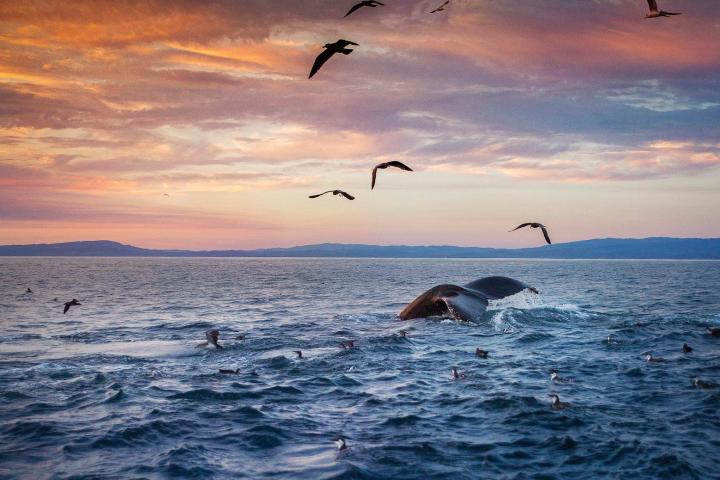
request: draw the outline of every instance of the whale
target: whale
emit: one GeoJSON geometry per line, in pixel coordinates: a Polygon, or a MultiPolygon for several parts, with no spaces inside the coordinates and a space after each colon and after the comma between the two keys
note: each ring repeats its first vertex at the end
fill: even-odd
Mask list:
{"type": "Polygon", "coordinates": [[[465,321],[471,321],[480,318],[488,307],[490,300],[498,300],[521,292],[526,290],[535,294],[539,293],[536,289],[522,282],[508,277],[498,276],[480,278],[463,286],[444,284],[435,286],[423,293],[405,307],[397,316],[402,320],[408,320],[436,316],[443,316],[465,321]]]}

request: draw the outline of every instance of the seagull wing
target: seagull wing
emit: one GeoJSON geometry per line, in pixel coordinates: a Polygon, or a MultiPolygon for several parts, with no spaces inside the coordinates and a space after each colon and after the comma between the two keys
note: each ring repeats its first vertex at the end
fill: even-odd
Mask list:
{"type": "Polygon", "coordinates": [[[657,11],[658,9],[656,0],[647,0],[649,7],[650,11],[657,11]]]}
{"type": "Polygon", "coordinates": [[[354,200],[355,198],[355,197],[343,191],[340,191],[340,194],[349,200],[354,200]]]}
{"type": "Polygon", "coordinates": [[[390,161],[392,162],[388,162],[388,166],[392,166],[407,171],[413,171],[411,168],[401,162],[397,161],[390,161]]]}
{"type": "Polygon", "coordinates": [[[332,189],[331,191],[327,191],[319,194],[313,195],[311,195],[307,198],[316,198],[320,196],[325,195],[325,194],[333,192],[332,189]]]}
{"type": "Polygon", "coordinates": [[[543,225],[540,226],[540,227],[543,233],[545,239],[548,244],[552,244],[549,235],[545,226],[543,225]]]}
{"type": "Polygon", "coordinates": [[[443,4],[438,7],[430,12],[428,13],[435,13],[441,11],[443,11],[445,6],[449,3],[449,0],[446,0],[443,4]]]}
{"type": "Polygon", "coordinates": [[[346,17],[365,5],[364,2],[360,2],[352,7],[346,14],[344,17],[346,17]]]}
{"type": "Polygon", "coordinates": [[[318,55],[315,60],[308,78],[312,78],[328,59],[332,57],[335,52],[332,50],[326,48],[323,52],[318,55]]]}
{"type": "Polygon", "coordinates": [[[528,226],[532,224],[530,223],[524,223],[513,229],[510,232],[517,230],[521,228],[527,227],[528,226]]]}
{"type": "Polygon", "coordinates": [[[354,42],[343,39],[339,39],[336,43],[335,41],[336,44],[342,47],[347,47],[348,45],[352,45],[359,46],[359,44],[354,42]]]}
{"type": "Polygon", "coordinates": [[[372,173],[371,190],[374,189],[375,184],[376,180],[376,177],[378,166],[375,166],[373,169],[372,173]]]}
{"type": "Polygon", "coordinates": [[[67,312],[70,308],[71,305],[70,302],[66,302],[64,306],[63,314],[67,313],[67,312]]]}

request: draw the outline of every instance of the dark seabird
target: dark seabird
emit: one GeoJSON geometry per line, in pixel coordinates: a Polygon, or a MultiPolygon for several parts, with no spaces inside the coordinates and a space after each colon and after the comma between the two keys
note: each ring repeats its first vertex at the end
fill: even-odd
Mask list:
{"type": "Polygon", "coordinates": [[[27,288],[26,292],[27,294],[31,294],[34,292],[30,289],[32,288],[27,288]]]}
{"type": "Polygon", "coordinates": [[[196,346],[197,348],[202,347],[208,346],[210,344],[216,348],[221,350],[224,348],[218,344],[219,330],[214,330],[209,330],[205,332],[206,337],[207,341],[201,343],[196,346]]]}
{"type": "Polygon", "coordinates": [[[707,333],[712,336],[719,337],[720,337],[720,328],[716,327],[706,327],[707,333]]]}
{"type": "Polygon", "coordinates": [[[297,358],[302,359],[303,357],[302,351],[300,350],[296,350],[298,351],[293,351],[297,356],[297,358]]]}
{"type": "Polygon", "coordinates": [[[58,301],[58,297],[54,297],[56,298],[52,298],[54,299],[51,301],[56,302],[58,301]]]}
{"type": "Polygon", "coordinates": [[[239,374],[240,369],[238,368],[234,370],[230,369],[219,369],[219,373],[224,374],[239,374]]]}
{"type": "Polygon", "coordinates": [[[400,330],[398,333],[399,336],[402,337],[406,337],[408,332],[405,330],[400,330]]]}
{"type": "Polygon", "coordinates": [[[82,304],[75,299],[73,299],[69,302],[64,303],[64,307],[63,314],[66,314],[71,307],[74,306],[79,306],[82,304]]]}
{"type": "Polygon", "coordinates": [[[553,399],[551,404],[553,409],[563,409],[568,408],[572,406],[572,404],[565,402],[561,402],[559,396],[556,394],[550,394],[549,397],[553,399]]]}
{"type": "Polygon", "coordinates": [[[510,232],[529,226],[532,228],[541,228],[542,232],[547,243],[547,244],[551,244],[551,241],[546,228],[545,226],[539,223],[533,222],[527,222],[529,223],[524,223],[512,230],[510,232]]]}
{"type": "Polygon", "coordinates": [[[407,171],[414,171],[410,167],[398,161],[391,161],[389,162],[381,163],[377,165],[373,168],[372,173],[371,189],[375,189],[374,188],[376,181],[377,169],[385,169],[389,167],[395,167],[407,171]]]}
{"type": "Polygon", "coordinates": [[[682,351],[685,353],[691,353],[693,350],[692,346],[691,348],[687,343],[684,343],[682,347],[682,351]]]}
{"type": "Polygon", "coordinates": [[[378,6],[384,6],[384,4],[378,1],[374,0],[364,0],[356,4],[348,11],[344,17],[346,17],[362,7],[370,7],[374,8],[378,6]]]}
{"type": "Polygon", "coordinates": [[[454,379],[458,379],[463,378],[466,376],[463,374],[458,372],[458,371],[457,367],[452,367],[452,378],[454,379]]]}
{"type": "Polygon", "coordinates": [[[348,449],[346,442],[343,438],[339,437],[333,440],[333,441],[336,445],[339,451],[343,451],[348,449]]]}
{"type": "Polygon", "coordinates": [[[345,47],[349,45],[357,45],[359,44],[346,40],[341,39],[333,43],[324,45],[325,50],[317,56],[308,78],[312,78],[323,65],[328,60],[336,53],[341,53],[348,56],[353,50],[345,47]]]}
{"type": "Polygon", "coordinates": [[[665,359],[661,357],[653,357],[651,353],[647,352],[644,355],[646,362],[651,363],[658,363],[665,362],[665,359]]]}
{"type": "Polygon", "coordinates": [[[475,355],[478,357],[483,358],[487,358],[489,353],[489,352],[478,347],[477,349],[476,347],[475,355]]]}
{"type": "Polygon", "coordinates": [[[707,382],[695,377],[693,380],[694,385],[696,388],[705,389],[713,389],[717,387],[717,385],[711,382],[707,382]]]}
{"type": "Polygon", "coordinates": [[[451,0],[446,0],[443,4],[428,13],[435,13],[440,12],[445,10],[445,8],[444,7],[448,5],[450,1],[451,0]]]}
{"type": "Polygon", "coordinates": [[[332,193],[334,195],[340,195],[348,199],[349,200],[353,200],[356,198],[355,197],[342,190],[331,190],[319,194],[311,195],[307,198],[315,198],[319,197],[328,193],[332,193]]]}
{"type": "Polygon", "coordinates": [[[244,335],[238,335],[236,338],[236,340],[245,340],[246,336],[244,335]]]}
{"type": "Polygon", "coordinates": [[[346,340],[348,341],[344,341],[339,344],[340,348],[347,349],[354,348],[354,340],[346,340]]]}
{"type": "Polygon", "coordinates": [[[570,383],[574,382],[574,378],[570,377],[560,377],[557,371],[558,370],[552,370],[550,371],[550,375],[551,381],[552,381],[556,383],[570,383]]]}
{"type": "Polygon", "coordinates": [[[647,0],[650,11],[645,15],[645,19],[663,17],[667,17],[682,14],[679,12],[667,12],[662,10],[658,10],[658,8],[656,0],[647,0]]]}

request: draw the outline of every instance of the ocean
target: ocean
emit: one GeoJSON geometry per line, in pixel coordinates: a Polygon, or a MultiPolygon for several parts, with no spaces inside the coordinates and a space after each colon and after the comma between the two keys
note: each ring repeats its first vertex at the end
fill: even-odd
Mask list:
{"type": "Polygon", "coordinates": [[[435,259],[12,258],[0,258],[0,479],[132,478],[417,479],[720,478],[720,389],[696,389],[692,377],[720,384],[720,339],[704,333],[707,325],[720,326],[720,261],[451,260],[435,259]],[[540,297],[524,293],[493,303],[483,317],[471,323],[439,318],[399,321],[395,315],[418,294],[439,283],[463,284],[490,275],[510,276],[538,288],[540,297]],[[216,327],[223,350],[195,347],[216,327]],[[572,406],[561,410],[551,408],[551,392],[572,406]],[[63,303],[74,297],[83,304],[62,315],[63,303]],[[665,362],[647,363],[642,354],[648,351],[665,362]],[[486,360],[473,355],[476,346],[491,352],[486,360]],[[343,437],[349,448],[340,452],[332,440],[343,437]],[[555,368],[566,382],[552,382],[549,373],[555,368]],[[340,341],[355,340],[355,349],[339,348],[340,341]],[[240,369],[237,375],[220,375],[219,368],[240,369]],[[450,368],[457,367],[464,377],[454,380],[450,368]],[[695,351],[682,353],[683,342],[695,351]]]}

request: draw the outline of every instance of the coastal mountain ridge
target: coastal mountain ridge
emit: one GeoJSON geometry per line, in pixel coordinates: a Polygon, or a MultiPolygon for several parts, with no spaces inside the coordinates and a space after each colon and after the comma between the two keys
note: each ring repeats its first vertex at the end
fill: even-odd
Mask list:
{"type": "Polygon", "coordinates": [[[202,250],[148,249],[106,240],[72,242],[48,244],[10,245],[0,246],[0,256],[129,257],[340,257],[363,258],[377,257],[382,258],[536,258],[559,259],[720,259],[720,238],[685,238],[651,237],[641,239],[615,238],[593,239],[527,248],[503,248],[463,247],[443,245],[421,246],[350,244],[328,243],[281,248],[269,248],[246,250],[202,250]]]}

